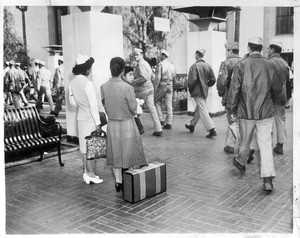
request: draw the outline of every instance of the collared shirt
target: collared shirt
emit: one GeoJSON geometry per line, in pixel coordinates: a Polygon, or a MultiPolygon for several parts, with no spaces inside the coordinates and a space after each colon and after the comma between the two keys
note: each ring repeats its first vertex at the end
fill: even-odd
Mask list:
{"type": "Polygon", "coordinates": [[[58,88],[60,87],[64,87],[64,77],[63,79],[64,75],[63,66],[62,64],[58,66],[55,70],[54,79],[53,78],[54,82],[54,86],[58,88]]]}
{"type": "Polygon", "coordinates": [[[51,71],[46,68],[44,66],[39,70],[38,77],[40,78],[41,82],[41,86],[43,86],[48,88],[52,87],[50,86],[51,84],[51,71]]]}

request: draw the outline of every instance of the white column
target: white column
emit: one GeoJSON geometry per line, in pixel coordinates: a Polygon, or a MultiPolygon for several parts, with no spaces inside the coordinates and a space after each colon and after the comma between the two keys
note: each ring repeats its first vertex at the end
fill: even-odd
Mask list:
{"type": "Polygon", "coordinates": [[[294,187],[293,185],[294,193],[294,215],[293,213],[294,219],[294,233],[299,235],[300,217],[300,158],[300,142],[299,138],[300,132],[300,125],[299,121],[300,111],[300,107],[299,103],[300,98],[299,94],[300,86],[300,44],[299,46],[300,38],[300,6],[294,8],[294,82],[293,105],[293,138],[293,175],[294,187]]]}
{"type": "MultiPolygon", "coordinates": [[[[195,63],[195,51],[198,49],[205,49],[206,51],[203,60],[212,66],[216,78],[217,80],[219,68],[222,61],[225,60],[225,50],[224,45],[226,42],[226,32],[210,31],[204,31],[198,32],[189,32],[187,36],[187,64],[188,70],[193,63],[195,63]]],[[[224,108],[221,103],[221,99],[218,95],[216,87],[216,83],[215,85],[209,88],[207,102],[208,109],[210,113],[215,113],[220,112],[224,110],[224,108]]],[[[193,112],[195,108],[195,104],[193,100],[188,92],[188,112],[193,112]]]]}
{"type": "Polygon", "coordinates": [[[93,82],[95,86],[98,100],[99,110],[104,110],[101,101],[100,86],[110,78],[110,74],[109,63],[112,57],[123,57],[123,37],[122,16],[103,13],[92,11],[84,12],[75,13],[66,16],[62,16],[62,35],[64,64],[64,69],[66,100],[66,109],[67,131],[68,136],[77,136],[77,131],[76,108],[70,105],[68,98],[69,95],[68,90],[70,81],[73,79],[72,68],[74,67],[76,58],[79,53],[93,57],[95,60],[91,73],[89,77],[93,82]]]}

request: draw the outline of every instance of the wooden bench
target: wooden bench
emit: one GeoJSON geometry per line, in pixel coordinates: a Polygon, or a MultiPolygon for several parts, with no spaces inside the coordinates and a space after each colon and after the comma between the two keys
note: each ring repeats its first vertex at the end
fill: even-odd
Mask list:
{"type": "Polygon", "coordinates": [[[48,122],[41,120],[36,108],[34,107],[26,107],[22,108],[8,108],[4,110],[4,142],[5,158],[14,158],[17,156],[23,156],[28,152],[38,151],[40,155],[39,161],[43,160],[44,151],[48,148],[52,147],[56,147],[58,152],[58,158],[60,166],[64,166],[61,159],[61,135],[62,129],[60,124],[54,120],[48,122]]]}

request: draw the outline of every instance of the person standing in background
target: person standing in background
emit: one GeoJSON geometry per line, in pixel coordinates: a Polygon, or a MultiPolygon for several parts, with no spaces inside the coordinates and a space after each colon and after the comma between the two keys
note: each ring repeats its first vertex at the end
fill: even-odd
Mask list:
{"type": "Polygon", "coordinates": [[[25,71],[20,68],[21,64],[18,62],[15,63],[15,64],[20,76],[22,87],[21,91],[20,92],[21,99],[23,102],[25,107],[29,105],[27,99],[25,95],[24,90],[28,85],[29,83],[30,85],[30,80],[28,76],[25,71]]]}
{"type": "Polygon", "coordinates": [[[57,117],[59,113],[62,109],[62,103],[64,99],[65,94],[64,85],[64,73],[63,62],[63,58],[60,56],[58,60],[58,67],[56,67],[54,76],[53,81],[53,86],[56,90],[56,102],[54,111],[51,111],[50,114],[54,115],[57,117]]]}
{"type": "Polygon", "coordinates": [[[171,129],[173,120],[173,106],[172,102],[173,96],[173,82],[176,76],[176,69],[174,64],[170,62],[168,58],[170,54],[165,50],[161,50],[161,61],[159,64],[156,72],[156,76],[154,82],[154,100],[158,115],[160,122],[164,129],[171,129]],[[164,99],[167,109],[167,116],[165,121],[162,110],[162,103],[164,99]]]}
{"type": "Polygon", "coordinates": [[[9,61],[6,61],[5,64],[3,77],[4,89],[5,96],[5,100],[4,100],[6,104],[13,105],[13,101],[12,96],[5,84],[5,77],[6,73],[10,70],[9,61]]]}
{"type": "Polygon", "coordinates": [[[22,89],[21,78],[19,72],[15,67],[15,63],[14,61],[10,61],[9,64],[10,69],[6,72],[5,79],[5,88],[7,88],[8,92],[10,92],[12,97],[14,106],[15,108],[19,108],[20,106],[20,99],[21,97],[20,92],[22,89]]]}

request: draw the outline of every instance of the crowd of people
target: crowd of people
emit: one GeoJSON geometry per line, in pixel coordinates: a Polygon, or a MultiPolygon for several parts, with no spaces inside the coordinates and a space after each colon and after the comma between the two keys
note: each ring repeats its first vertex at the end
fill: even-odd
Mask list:
{"type": "MultiPolygon", "coordinates": [[[[216,79],[212,67],[204,61],[205,49],[195,50],[195,62],[188,71],[188,89],[196,104],[194,117],[185,126],[190,133],[194,132],[196,125],[200,119],[208,133],[205,138],[212,139],[217,136],[216,127],[209,113],[206,103],[209,88],[216,83],[218,94],[222,99],[222,104],[225,108],[228,127],[225,143],[224,151],[235,155],[233,159],[234,166],[242,173],[246,173],[246,163],[251,163],[255,151],[261,162],[261,176],[263,180],[263,189],[273,191],[273,180],[276,175],[273,160],[273,153],[283,154],[283,145],[286,141],[285,120],[285,110],[289,108],[291,73],[289,65],[280,56],[283,47],[281,42],[271,41],[268,46],[268,57],[262,56],[263,40],[259,37],[254,37],[248,40],[248,54],[243,57],[239,57],[239,46],[237,42],[229,42],[225,44],[226,60],[221,63],[216,79]]],[[[173,84],[176,77],[176,67],[169,59],[170,55],[168,51],[160,50],[160,61],[157,65],[155,72],[144,58],[144,52],[136,47],[133,52],[136,65],[129,65],[120,57],[111,58],[110,64],[111,78],[105,83],[101,85],[101,101],[108,119],[107,130],[107,165],[112,166],[115,177],[115,187],[117,191],[122,190],[122,173],[127,169],[146,163],[142,142],[140,135],[144,132],[139,117],[142,112],[140,105],[145,104],[152,118],[154,130],[153,136],[163,136],[163,129],[172,130],[173,118],[172,98],[173,94],[173,84]],[[166,106],[166,118],[163,112],[162,107],[163,101],[166,106]]],[[[73,69],[74,78],[69,85],[70,104],[77,107],[77,121],[80,150],[83,155],[83,178],[86,183],[102,183],[103,179],[95,174],[94,159],[86,159],[86,142],[85,137],[90,135],[92,131],[101,129],[96,90],[93,83],[88,77],[92,69],[94,58],[79,54],[73,69]]],[[[50,79],[51,73],[45,66],[45,62],[36,59],[34,73],[31,80],[21,70],[17,63],[9,62],[5,72],[6,98],[7,102],[11,99],[16,107],[20,106],[20,99],[27,105],[22,96],[25,84],[33,85],[36,99],[36,109],[41,110],[44,94],[48,100],[51,114],[58,116],[64,95],[63,68],[63,61],[60,57],[54,79],[50,79]],[[51,88],[52,84],[56,89],[56,105],[54,106],[51,95],[51,88]],[[16,84],[21,80],[20,87],[16,84]]]]}
{"type": "Polygon", "coordinates": [[[50,109],[50,113],[57,117],[62,108],[62,104],[65,95],[64,91],[63,68],[63,60],[61,56],[58,59],[58,66],[55,70],[53,78],[51,71],[46,68],[46,63],[38,59],[34,61],[35,66],[30,74],[26,66],[21,67],[21,64],[18,62],[14,62],[13,60],[5,62],[4,75],[4,91],[5,97],[4,101],[5,105],[12,105],[16,108],[23,106],[29,106],[28,101],[33,100],[35,101],[35,105],[38,111],[42,110],[45,96],[49,104],[50,109]],[[56,102],[54,106],[52,95],[52,91],[56,92],[55,99],[56,97],[56,102]]]}

